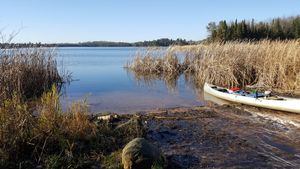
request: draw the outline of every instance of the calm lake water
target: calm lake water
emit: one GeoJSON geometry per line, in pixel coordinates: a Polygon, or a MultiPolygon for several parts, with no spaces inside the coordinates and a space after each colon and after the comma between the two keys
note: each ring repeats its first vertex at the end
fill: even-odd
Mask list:
{"type": "Polygon", "coordinates": [[[64,67],[63,69],[72,73],[73,82],[65,87],[64,95],[61,98],[61,102],[65,110],[71,102],[82,100],[87,97],[90,110],[93,112],[100,112],[109,111],[113,112],[124,113],[140,111],[144,111],[156,108],[166,108],[182,106],[190,106],[203,105],[202,96],[197,94],[192,87],[185,82],[184,77],[180,77],[177,81],[176,88],[171,90],[164,81],[160,80],[151,81],[150,84],[142,81],[138,81],[133,75],[123,68],[126,63],[134,58],[137,51],[142,51],[144,48],[110,47],[72,47],[68,48],[58,48],[57,51],[58,55],[57,59],[59,64],[63,63],[64,67]]]}

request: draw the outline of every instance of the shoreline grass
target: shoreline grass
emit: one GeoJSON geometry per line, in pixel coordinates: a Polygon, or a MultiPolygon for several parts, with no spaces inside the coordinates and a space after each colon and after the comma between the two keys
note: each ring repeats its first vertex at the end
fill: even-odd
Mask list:
{"type": "MultiPolygon", "coordinates": [[[[16,96],[6,100],[4,106],[0,106],[0,168],[35,168],[39,166],[43,168],[89,168],[96,165],[112,165],[111,163],[106,164],[108,159],[113,152],[120,152],[124,145],[134,138],[143,136],[143,132],[138,118],[125,117],[120,118],[120,122],[113,125],[107,121],[100,121],[97,117],[90,114],[85,101],[74,103],[69,108],[67,112],[63,112],[59,100],[59,93],[54,85],[52,90],[42,95],[37,110],[37,115],[33,115],[32,111],[28,109],[28,104],[16,96]]],[[[121,166],[120,162],[117,166],[121,166]]]]}
{"type": "MultiPolygon", "coordinates": [[[[74,102],[65,113],[60,104],[60,90],[63,84],[70,80],[70,76],[59,72],[55,58],[55,54],[53,48],[43,48],[31,47],[33,48],[1,49],[0,58],[0,168],[89,168],[102,165],[113,165],[105,161],[115,156],[109,157],[110,154],[121,149],[127,143],[132,139],[136,137],[141,137],[143,133],[138,120],[133,121],[121,127],[116,126],[106,121],[99,120],[89,112],[86,101],[74,102]]],[[[127,117],[122,118],[128,121],[127,117]]],[[[121,163],[115,165],[121,166],[121,163]]]]}
{"type": "Polygon", "coordinates": [[[136,75],[141,76],[159,75],[166,77],[170,77],[170,73],[177,73],[192,76],[196,85],[201,86],[206,82],[228,87],[253,87],[261,89],[270,89],[283,92],[299,92],[300,88],[300,41],[293,40],[289,41],[265,41],[255,42],[238,42],[216,43],[203,44],[186,46],[173,46],[168,49],[165,55],[159,57],[152,55],[150,50],[145,56],[139,55],[126,66],[136,75]],[[179,53],[185,53],[183,55],[179,53]]]}
{"type": "Polygon", "coordinates": [[[41,48],[33,47],[31,48],[19,48],[1,49],[0,58],[0,103],[3,103],[4,100],[12,98],[14,93],[18,94],[21,98],[21,99],[26,100],[40,97],[44,92],[50,89],[55,84],[59,89],[62,84],[70,80],[70,75],[59,72],[55,58],[55,53],[53,49],[49,48],[41,48]]]}

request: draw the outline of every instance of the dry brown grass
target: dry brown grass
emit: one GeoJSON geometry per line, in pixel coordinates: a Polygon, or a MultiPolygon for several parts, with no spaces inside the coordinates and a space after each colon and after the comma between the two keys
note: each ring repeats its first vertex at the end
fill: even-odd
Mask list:
{"type": "Polygon", "coordinates": [[[7,162],[16,161],[21,161],[25,159],[31,159],[37,163],[41,163],[43,159],[54,152],[58,152],[72,149],[76,145],[74,144],[78,139],[85,140],[92,136],[96,136],[94,131],[96,128],[94,123],[89,120],[88,110],[85,102],[74,103],[71,107],[68,112],[62,112],[59,100],[59,94],[55,86],[53,86],[52,90],[42,95],[40,103],[39,103],[36,116],[33,116],[31,111],[28,108],[27,103],[25,103],[15,94],[11,99],[7,99],[0,108],[0,166],[12,165],[7,162]]]}
{"type": "MultiPolygon", "coordinates": [[[[168,60],[169,54],[172,54],[173,58],[179,58],[178,52],[184,53],[184,56],[181,56],[183,61],[178,63],[177,61],[170,63],[176,63],[177,72],[183,72],[193,76],[194,82],[201,86],[205,82],[212,83],[218,85],[230,87],[238,86],[241,87],[250,86],[258,88],[278,90],[285,92],[294,92],[300,90],[300,41],[294,41],[271,41],[249,42],[237,42],[217,43],[204,44],[188,46],[174,46],[169,48],[166,56],[158,58],[157,60],[168,60]]],[[[136,58],[128,67],[133,71],[141,75],[150,74],[159,67],[159,70],[164,70],[166,63],[158,62],[161,64],[148,64],[147,62],[155,63],[155,59],[149,60],[139,55],[138,62],[136,58]],[[147,68],[140,72],[139,66],[147,68]]],[[[162,71],[156,71],[161,74],[167,74],[162,71]]],[[[150,57],[148,53],[147,57],[150,57]]]]}
{"type": "Polygon", "coordinates": [[[48,136],[51,136],[55,137],[61,134],[74,138],[87,138],[92,135],[95,135],[95,128],[96,128],[95,124],[90,121],[89,116],[90,113],[88,109],[87,102],[85,101],[74,102],[69,108],[67,112],[62,111],[59,99],[59,94],[55,86],[53,86],[52,90],[44,94],[41,98],[41,103],[37,106],[40,107],[38,111],[39,112],[38,117],[38,132],[48,136]]]}
{"type": "Polygon", "coordinates": [[[54,85],[51,90],[42,95],[38,104],[35,112],[28,108],[28,103],[23,101],[18,95],[13,95],[12,99],[6,99],[4,103],[0,106],[0,168],[35,168],[42,165],[42,168],[89,168],[96,163],[100,163],[106,155],[118,150],[124,146],[127,142],[136,137],[143,135],[140,118],[136,118],[129,120],[130,117],[125,117],[113,124],[107,121],[100,121],[97,117],[90,114],[86,101],[77,102],[72,104],[66,112],[62,111],[59,99],[59,93],[54,85]]]}
{"type": "Polygon", "coordinates": [[[167,87],[170,92],[176,92],[177,80],[182,73],[185,69],[185,66],[181,62],[179,58],[176,53],[169,48],[166,52],[165,49],[149,48],[146,51],[137,53],[135,58],[125,66],[129,71],[129,73],[133,73],[135,78],[137,82],[142,82],[147,85],[152,86],[155,84],[155,80],[163,80],[167,87]]]}
{"type": "Polygon", "coordinates": [[[88,133],[88,135],[94,135],[95,133],[96,127],[94,123],[91,123],[90,119],[89,121],[89,112],[87,104],[87,103],[85,100],[81,102],[76,102],[71,105],[69,109],[67,114],[64,119],[63,124],[65,127],[65,132],[69,135],[73,137],[82,138],[86,137],[88,133]]]}
{"type": "Polygon", "coordinates": [[[0,165],[12,159],[20,158],[19,152],[25,151],[23,147],[26,142],[30,140],[32,133],[33,122],[34,120],[32,114],[28,110],[27,105],[22,103],[20,98],[18,95],[14,94],[12,98],[8,100],[6,100],[0,108],[0,165]]]}
{"type": "Polygon", "coordinates": [[[38,110],[38,117],[39,115],[38,122],[38,129],[39,131],[48,135],[52,135],[56,133],[57,131],[61,131],[62,127],[63,117],[63,113],[61,109],[59,99],[59,95],[55,86],[53,86],[52,90],[48,92],[43,94],[41,98],[41,102],[37,104],[38,110]]]}
{"type": "Polygon", "coordinates": [[[86,101],[74,103],[69,107],[68,111],[64,112],[61,107],[59,98],[60,98],[58,89],[65,80],[70,80],[67,74],[62,76],[58,70],[52,49],[32,48],[25,49],[2,49],[0,55],[0,168],[87,168],[91,168],[96,162],[99,163],[104,156],[119,149],[126,144],[129,139],[139,136],[140,130],[129,125],[124,127],[124,130],[132,132],[123,132],[123,130],[114,130],[115,126],[109,123],[99,121],[90,114],[86,101]]]}
{"type": "Polygon", "coordinates": [[[160,50],[156,48],[150,48],[146,50],[147,51],[137,53],[135,59],[131,62],[128,63],[126,67],[138,74],[177,74],[181,72],[182,70],[180,62],[177,55],[173,51],[169,50],[166,51],[168,52],[164,52],[164,50],[160,50]]]}
{"type": "Polygon", "coordinates": [[[34,47],[34,48],[3,49],[1,49],[0,54],[0,103],[7,99],[12,97],[12,93],[18,93],[21,97],[21,99],[28,99],[33,97],[37,97],[41,96],[43,92],[49,90],[53,84],[60,86],[66,78],[59,74],[55,58],[54,59],[55,54],[53,50],[49,48],[38,48],[34,47]]]}

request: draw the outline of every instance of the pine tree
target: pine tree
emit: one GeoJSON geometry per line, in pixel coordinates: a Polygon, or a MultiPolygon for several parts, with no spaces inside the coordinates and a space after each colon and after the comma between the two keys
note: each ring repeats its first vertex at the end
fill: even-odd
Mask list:
{"type": "Polygon", "coordinates": [[[300,16],[295,17],[283,18],[278,18],[274,19],[269,22],[260,22],[256,23],[254,19],[250,21],[243,20],[239,22],[236,20],[227,24],[226,20],[220,21],[218,25],[214,22],[209,23],[207,27],[209,34],[209,39],[213,41],[219,41],[242,40],[247,40],[252,39],[250,40],[271,39],[296,39],[300,38],[300,16]]]}

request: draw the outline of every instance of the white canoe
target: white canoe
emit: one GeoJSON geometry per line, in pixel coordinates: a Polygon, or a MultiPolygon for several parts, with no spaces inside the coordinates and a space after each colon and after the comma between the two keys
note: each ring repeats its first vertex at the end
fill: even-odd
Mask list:
{"type": "Polygon", "coordinates": [[[224,90],[225,88],[220,87],[206,83],[205,83],[204,87],[204,91],[218,98],[237,103],[259,107],[271,109],[276,110],[291,112],[296,113],[300,113],[300,99],[296,99],[279,97],[283,99],[273,99],[266,97],[259,97],[259,98],[244,96],[234,93],[230,93],[219,90],[224,90]]]}

